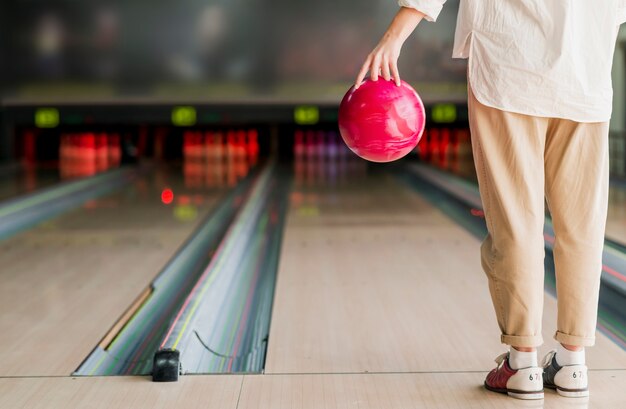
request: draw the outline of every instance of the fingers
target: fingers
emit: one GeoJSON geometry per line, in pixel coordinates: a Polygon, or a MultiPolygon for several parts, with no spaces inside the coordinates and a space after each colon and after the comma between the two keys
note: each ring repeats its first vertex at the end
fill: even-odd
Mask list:
{"type": "Polygon", "coordinates": [[[394,79],[397,86],[399,86],[401,85],[401,81],[397,65],[397,63],[393,62],[391,65],[391,73],[394,79]]]}
{"type": "Polygon", "coordinates": [[[369,55],[361,68],[361,69],[359,73],[355,82],[355,89],[358,88],[363,81],[370,67],[372,59],[371,54],[370,57],[369,55]]]}
{"type": "Polygon", "coordinates": [[[390,69],[390,65],[389,60],[385,59],[382,61],[381,68],[381,72],[384,79],[388,81],[391,79],[390,69]]]}
{"type": "Polygon", "coordinates": [[[378,80],[379,73],[381,69],[381,62],[382,58],[379,54],[375,55],[372,63],[370,69],[370,76],[371,80],[376,81],[378,80]]]}
{"type": "Polygon", "coordinates": [[[397,66],[397,57],[394,58],[392,54],[388,56],[375,50],[375,51],[370,54],[362,66],[359,72],[354,85],[355,89],[359,88],[359,87],[364,80],[369,70],[371,80],[376,82],[381,75],[386,81],[394,80],[395,84],[399,86],[401,85],[400,75],[397,66]]]}

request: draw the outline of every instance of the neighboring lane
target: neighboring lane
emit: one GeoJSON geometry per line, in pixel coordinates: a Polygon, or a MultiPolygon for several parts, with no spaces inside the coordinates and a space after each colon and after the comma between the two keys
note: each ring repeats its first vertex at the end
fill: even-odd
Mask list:
{"type": "Polygon", "coordinates": [[[22,376],[69,375],[91,351],[109,329],[153,279],[199,222],[212,208],[227,188],[185,188],[182,172],[178,169],[160,169],[138,180],[132,185],[113,194],[88,202],[80,208],[57,217],[0,243],[0,323],[0,376],[22,376]],[[164,188],[171,188],[175,195],[173,204],[165,205],[160,198],[164,188]]]}
{"type": "Polygon", "coordinates": [[[4,166],[0,167],[0,201],[6,200],[50,186],[60,182],[61,180],[58,169],[47,168],[41,169],[16,164],[9,166],[4,166]]]}
{"type": "MultiPolygon", "coordinates": [[[[324,186],[304,187],[294,190],[286,226],[277,284],[265,373],[300,373],[485,371],[491,368],[493,358],[506,348],[499,343],[499,335],[485,277],[481,269],[478,252],[479,241],[433,206],[388,175],[376,174],[352,179],[334,187],[324,186]]],[[[590,367],[596,369],[626,369],[626,353],[599,332],[597,346],[588,350],[590,367]]],[[[541,352],[556,344],[552,339],[556,323],[556,301],[548,294],[545,298],[544,335],[546,343],[541,352]]]]}

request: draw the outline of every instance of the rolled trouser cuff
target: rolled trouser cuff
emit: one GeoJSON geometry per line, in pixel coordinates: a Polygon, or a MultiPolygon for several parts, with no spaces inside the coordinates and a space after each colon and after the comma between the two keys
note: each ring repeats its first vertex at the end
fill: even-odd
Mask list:
{"type": "Polygon", "coordinates": [[[576,346],[587,347],[592,347],[595,343],[595,336],[590,337],[586,337],[574,335],[566,334],[557,330],[554,337],[557,341],[562,344],[576,346]]]}
{"type": "Polygon", "coordinates": [[[501,337],[501,343],[509,345],[515,347],[537,347],[543,344],[543,339],[541,335],[531,336],[517,336],[502,334],[501,337]]]}

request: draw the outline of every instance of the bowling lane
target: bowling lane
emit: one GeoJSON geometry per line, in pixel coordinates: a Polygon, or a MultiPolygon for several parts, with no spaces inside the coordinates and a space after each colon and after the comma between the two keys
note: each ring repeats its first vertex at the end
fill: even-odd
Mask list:
{"type": "Polygon", "coordinates": [[[236,409],[242,381],[242,375],[221,376],[190,376],[176,384],[158,383],[151,382],[145,377],[52,377],[22,378],[0,378],[0,408],[15,409],[121,409],[173,409],[177,408],[192,409],[236,409]]]}
{"type": "Polygon", "coordinates": [[[228,188],[226,184],[210,188],[198,183],[203,179],[194,173],[185,178],[180,168],[160,168],[139,179],[132,185],[111,195],[88,202],[80,208],[49,221],[0,243],[0,319],[0,376],[24,376],[69,375],[91,351],[109,329],[153,279],[202,218],[209,212],[228,188]]]}
{"type": "Polygon", "coordinates": [[[333,374],[251,375],[199,375],[184,377],[176,384],[153,383],[142,377],[90,377],[8,378],[0,379],[0,408],[52,409],[123,409],[131,407],[135,409],[170,408],[202,409],[291,409],[348,408],[371,409],[422,408],[453,409],[510,409],[527,408],[564,409],[593,409],[622,408],[626,395],[623,386],[626,381],[626,371],[600,371],[590,378],[591,397],[587,399],[566,399],[547,389],[544,401],[531,403],[488,391],[480,386],[485,374],[477,372],[443,373],[333,374]]]}
{"type": "Polygon", "coordinates": [[[611,184],[610,190],[608,216],[606,234],[607,238],[626,246],[626,181],[616,181],[611,184]]]}
{"type": "MultiPolygon", "coordinates": [[[[478,255],[479,241],[449,219],[441,212],[387,174],[361,174],[359,178],[351,178],[332,187],[309,183],[307,177],[292,193],[281,256],[267,357],[266,374],[334,373],[487,371],[492,367],[494,357],[506,348],[501,344],[484,274],[481,269],[478,255]]],[[[626,353],[598,332],[597,346],[588,350],[589,365],[593,370],[626,369],[626,353]]],[[[540,353],[556,345],[552,338],[556,322],[556,301],[547,295],[545,301],[544,338],[546,342],[540,353]]]]}
{"type": "Polygon", "coordinates": [[[55,169],[38,169],[34,167],[30,167],[16,164],[12,166],[7,166],[0,168],[0,201],[8,199],[28,193],[56,184],[61,180],[59,171],[55,169]]]}

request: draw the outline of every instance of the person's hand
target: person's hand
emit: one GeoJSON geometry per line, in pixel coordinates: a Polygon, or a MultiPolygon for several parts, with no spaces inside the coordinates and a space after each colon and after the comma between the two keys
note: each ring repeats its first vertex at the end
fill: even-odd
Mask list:
{"type": "Polygon", "coordinates": [[[365,78],[369,70],[370,76],[373,81],[377,81],[380,74],[386,80],[394,80],[399,87],[401,82],[397,64],[403,41],[399,39],[385,35],[379,43],[366,59],[359,73],[355,82],[355,89],[359,87],[365,78]]]}
{"type": "Polygon", "coordinates": [[[372,81],[377,81],[380,74],[386,80],[394,80],[397,86],[401,86],[401,81],[397,66],[397,63],[402,45],[406,39],[425,16],[425,14],[412,8],[405,7],[401,7],[384,35],[374,50],[369,54],[360,71],[355,82],[355,89],[360,86],[369,70],[372,81]]]}

